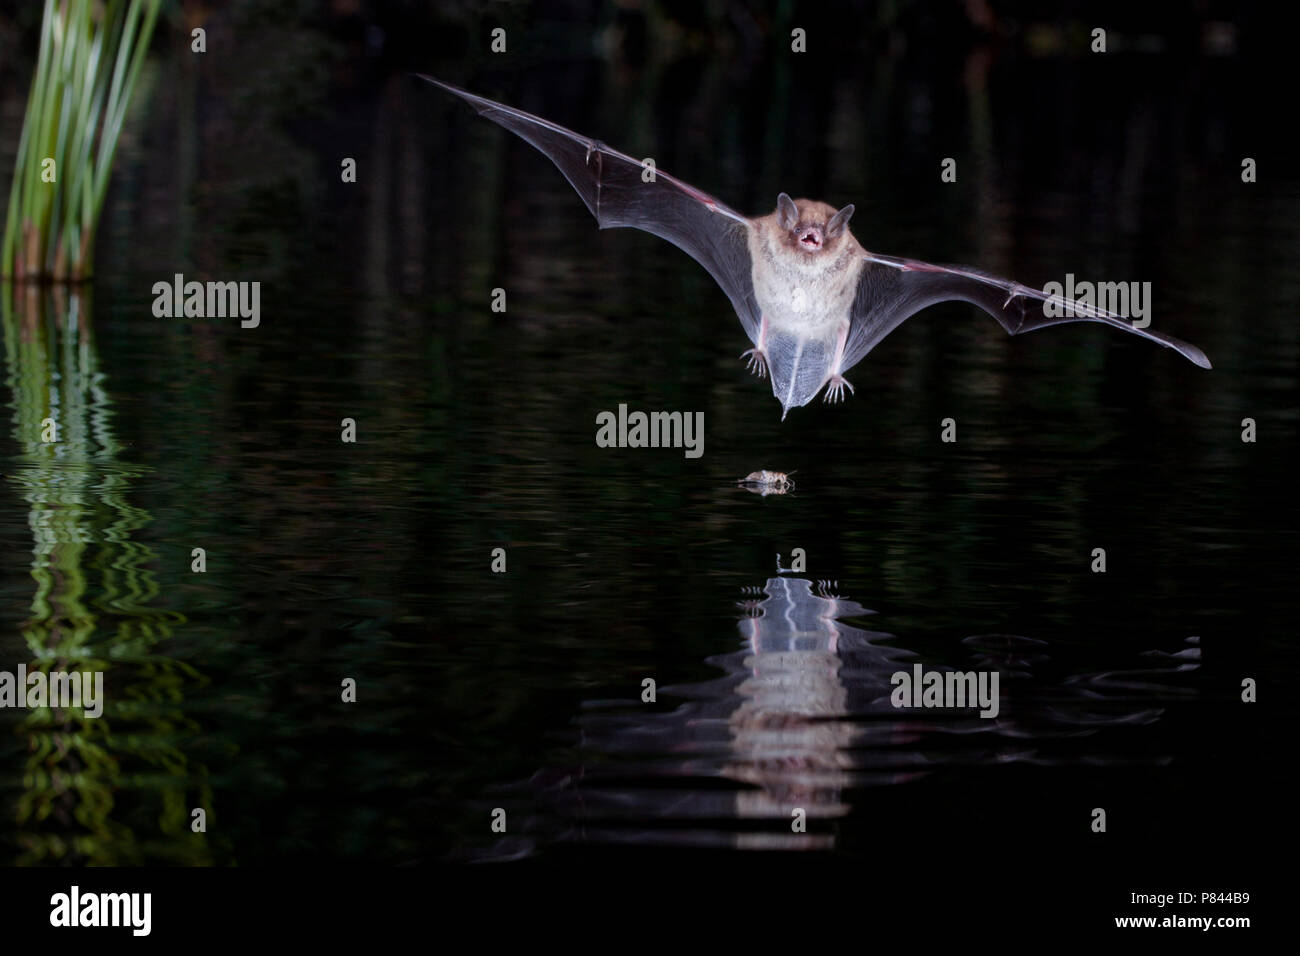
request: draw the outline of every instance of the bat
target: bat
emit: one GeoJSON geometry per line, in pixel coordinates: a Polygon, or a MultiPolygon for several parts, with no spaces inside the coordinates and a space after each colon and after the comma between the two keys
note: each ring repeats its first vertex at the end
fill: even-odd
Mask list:
{"type": "Polygon", "coordinates": [[[516,134],[550,159],[582,198],[601,229],[624,227],[642,229],[676,245],[704,267],[727,295],[753,347],[740,355],[760,378],[768,376],[785,418],[791,408],[806,405],[824,388],[826,402],[840,401],[855,390],[844,374],[905,320],[934,303],[955,299],[972,303],[992,315],[1011,336],[1066,322],[1091,321],[1122,329],[1175,350],[1203,369],[1212,367],[1201,349],[1092,304],[1052,294],[966,266],[941,265],[869,252],[860,245],[848,227],[855,208],[851,203],[839,209],[822,202],[779,195],[775,212],[751,219],[675,177],[555,123],[468,92],[422,73],[417,76],[463,99],[480,114],[516,134]]]}

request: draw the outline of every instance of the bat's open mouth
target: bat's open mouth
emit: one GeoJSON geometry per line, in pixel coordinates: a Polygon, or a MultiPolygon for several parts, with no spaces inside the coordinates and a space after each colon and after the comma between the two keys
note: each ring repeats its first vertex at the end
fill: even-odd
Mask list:
{"type": "Polygon", "coordinates": [[[814,250],[819,249],[822,244],[822,238],[820,232],[816,230],[811,229],[804,232],[799,241],[802,247],[807,250],[814,250]]]}

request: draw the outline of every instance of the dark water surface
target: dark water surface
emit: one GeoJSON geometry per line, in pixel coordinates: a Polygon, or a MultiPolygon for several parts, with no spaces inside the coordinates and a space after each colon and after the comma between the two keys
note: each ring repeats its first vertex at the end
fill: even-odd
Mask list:
{"type": "Polygon", "coordinates": [[[1080,85],[1078,67],[1047,59],[958,60],[937,72],[916,52],[832,84],[789,75],[746,81],[705,66],[635,86],[591,62],[509,76],[426,62],[425,68],[602,137],[752,211],[767,211],[779,189],[857,204],[855,234],[874,251],[975,264],[1035,284],[1075,276],[1153,283],[1153,325],[1205,348],[1212,373],[1135,337],[1077,325],[1012,339],[972,306],[938,306],[900,328],[848,375],[857,392],[844,406],[782,409],[736,357],[748,345],[723,295],[685,255],[645,234],[598,230],[558,174],[540,156],[438,92],[399,75],[330,81],[311,93],[260,75],[229,89],[164,56],[122,155],[93,287],[77,294],[12,292],[5,319],[7,436],[0,465],[0,669],[48,658],[104,667],[110,704],[99,722],[46,713],[0,713],[0,835],[7,863],[242,863],[598,858],[622,847],[817,850],[854,854],[948,838],[1052,854],[1086,846],[1091,809],[1106,807],[1112,831],[1159,846],[1194,838],[1219,849],[1262,838],[1251,804],[1281,770],[1267,721],[1240,700],[1242,678],[1294,687],[1296,367],[1300,356],[1300,183],[1230,96],[1234,65],[1133,57],[1080,85]],[[889,703],[891,673],[923,667],[1001,672],[1000,714],[898,712],[889,703]],[[262,324],[154,318],[151,286],[173,276],[262,281],[262,324]],[[595,415],[619,407],[705,413],[705,454],[595,446],[595,415]],[[793,494],[759,497],[733,482],[762,467],[796,473],[793,494]],[[1239,158],[1255,149],[1266,176],[1242,185],[1239,158]],[[360,184],[336,183],[339,156],[359,157],[360,184]],[[41,421],[53,413],[64,429],[58,446],[40,442],[41,421]],[[939,157],[959,157],[959,183],[938,183],[939,157]],[[191,808],[207,808],[208,833],[190,833],[191,808]],[[808,834],[791,833],[791,807],[807,810],[808,834]],[[508,290],[506,315],[488,309],[494,287],[508,290]],[[357,703],[340,703],[342,679],[357,680],[357,703]],[[191,573],[192,548],[206,549],[207,573],[191,573]],[[339,441],[343,418],[356,420],[356,444],[339,441]],[[508,833],[491,832],[493,808],[507,811],[508,833]],[[1255,419],[1259,441],[1242,443],[1243,418],[1255,419]],[[1093,548],[1105,548],[1107,572],[1091,572],[1093,548]],[[939,441],[948,416],[959,440],[939,441]]]}

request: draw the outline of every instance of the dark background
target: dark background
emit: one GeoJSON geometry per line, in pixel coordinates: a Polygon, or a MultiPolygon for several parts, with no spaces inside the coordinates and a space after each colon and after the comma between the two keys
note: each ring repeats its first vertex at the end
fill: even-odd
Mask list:
{"type": "MultiPolygon", "coordinates": [[[[1128,892],[1253,888],[1259,854],[1286,845],[1268,808],[1280,787],[1293,711],[1294,479],[1300,190],[1289,120],[1289,36],[1254,4],[628,3],[455,4],[249,3],[169,6],[126,133],[76,333],[58,296],[43,292],[33,339],[7,331],[14,436],[3,454],[0,667],[61,639],[110,665],[104,755],[63,789],[36,727],[0,714],[0,842],[6,862],[28,864],[418,863],[478,860],[739,867],[789,830],[785,802],[834,808],[810,825],[818,858],[851,863],[860,880],[968,871],[977,900],[1052,881],[1090,886],[1087,919],[1140,914],[1128,892]],[[420,70],[599,137],[755,214],[771,210],[777,191],[855,205],[854,234],[872,251],[975,265],[1034,285],[1076,277],[1153,283],[1155,327],[1202,346],[1216,367],[1208,373],[1144,341],[1081,324],[1012,339],[971,306],[940,305],[902,326],[848,375],[858,391],[844,406],[781,410],[735,357],[748,345],[723,295],[691,260],[645,233],[601,231],[544,158],[407,71],[420,70]],[[877,614],[845,614],[836,696],[805,730],[834,740],[781,750],[781,709],[740,746],[746,588],[761,587],[795,546],[809,553],[809,579],[877,614]],[[1003,667],[1004,717],[996,726],[957,714],[902,722],[879,705],[880,653],[943,668],[1003,667]],[[188,278],[262,281],[262,324],[153,318],[150,287],[178,271],[188,278]],[[618,406],[705,412],[706,454],[594,447],[594,417],[618,406]],[[54,388],[91,423],[74,466],[41,460],[21,439],[54,388]],[[758,498],[731,484],[760,467],[797,472],[794,496],[758,498]],[[189,834],[185,812],[209,807],[209,833],[189,834]],[[337,702],[341,675],[359,679],[358,704],[337,702]],[[1259,680],[1261,704],[1239,703],[1242,677],[1259,680]],[[647,675],[662,689],[653,707],[634,702],[647,675]],[[495,806],[511,814],[506,839],[487,830],[495,806]],[[189,53],[188,29],[203,24],[209,52],[189,53]],[[338,442],[340,418],[357,419],[359,443],[338,442]],[[1109,53],[1087,51],[1092,27],[1107,28],[1109,53]],[[737,809],[754,792],[774,802],[752,817],[737,809]],[[208,549],[208,573],[189,573],[191,547],[208,549]],[[338,181],[343,156],[358,159],[359,183],[338,181]],[[958,443],[938,442],[940,419],[958,420],[958,443]],[[487,571],[495,546],[508,549],[508,574],[487,571]],[[507,29],[508,54],[487,52],[495,26],[507,29]],[[958,159],[958,183],[939,182],[942,158],[958,159]],[[791,28],[807,30],[808,53],[789,53],[791,28]],[[509,293],[504,317],[487,309],[493,287],[509,293]],[[1107,549],[1108,573],[1089,573],[1092,548],[1107,549]],[[1087,826],[1096,806],[1110,815],[1104,836],[1087,826]],[[1241,183],[1244,156],[1257,159],[1259,182],[1241,183]],[[1258,422],[1257,443],[1239,440],[1244,417],[1258,422]]],[[[8,182],[34,56],[38,9],[0,7],[0,179],[8,182]]]]}

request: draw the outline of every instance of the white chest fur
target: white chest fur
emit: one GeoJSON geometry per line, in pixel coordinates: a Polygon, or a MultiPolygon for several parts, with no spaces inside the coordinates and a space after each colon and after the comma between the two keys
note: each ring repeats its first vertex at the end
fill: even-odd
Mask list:
{"type": "Polygon", "coordinates": [[[784,247],[774,248],[769,237],[755,229],[749,240],[752,263],[752,279],[756,300],[769,326],[808,338],[829,338],[836,335],[848,321],[862,262],[851,247],[845,245],[837,255],[804,255],[784,247]]]}

